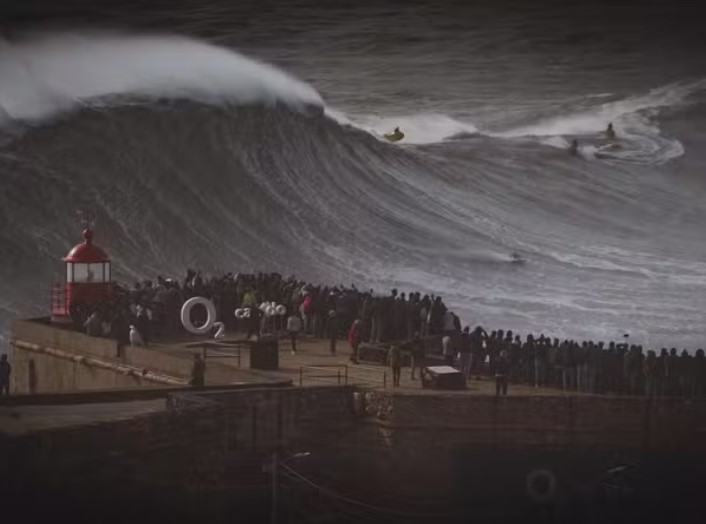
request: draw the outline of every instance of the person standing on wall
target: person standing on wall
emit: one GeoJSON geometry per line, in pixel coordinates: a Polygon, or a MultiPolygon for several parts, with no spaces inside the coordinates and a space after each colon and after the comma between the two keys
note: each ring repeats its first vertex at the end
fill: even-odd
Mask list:
{"type": "Polygon", "coordinates": [[[197,353],[194,356],[194,361],[192,369],[192,378],[190,384],[194,387],[204,387],[205,383],[205,374],[206,366],[201,354],[197,353]]]}
{"type": "Polygon", "coordinates": [[[28,389],[30,394],[35,394],[37,391],[37,376],[36,365],[34,359],[30,358],[28,364],[28,389]]]}
{"type": "Polygon", "coordinates": [[[470,339],[471,358],[469,374],[475,369],[477,377],[477,380],[480,380],[480,374],[482,370],[484,358],[483,343],[489,339],[488,334],[481,326],[477,326],[471,334],[470,339]]]}
{"type": "Polygon", "coordinates": [[[466,326],[461,334],[459,344],[459,356],[461,372],[466,380],[470,380],[471,370],[471,338],[469,326],[466,326]]]}
{"type": "Polygon", "coordinates": [[[0,358],[0,396],[9,396],[10,392],[10,378],[12,369],[10,364],[8,361],[7,354],[3,354],[0,358]]]}
{"type": "Polygon", "coordinates": [[[447,334],[442,337],[442,353],[444,361],[447,366],[453,366],[454,360],[453,349],[452,344],[452,340],[450,335],[447,334]]]}
{"type": "Polygon", "coordinates": [[[136,309],[137,311],[135,323],[135,326],[142,336],[144,343],[146,346],[149,344],[150,334],[150,329],[151,325],[148,309],[144,306],[142,304],[138,304],[136,309]]]}
{"type": "Polygon", "coordinates": [[[296,313],[292,312],[287,321],[287,331],[290,337],[292,346],[291,352],[292,356],[296,354],[296,341],[302,327],[302,322],[300,318],[296,313]]]}
{"type": "Polygon", "coordinates": [[[360,341],[360,319],[355,319],[351,325],[348,334],[348,341],[351,347],[351,351],[352,351],[350,359],[353,363],[358,364],[358,348],[360,341]]]}
{"type": "Polygon", "coordinates": [[[304,335],[306,336],[310,333],[312,321],[311,318],[312,302],[313,298],[311,293],[308,291],[306,291],[299,309],[303,322],[304,335]]]}
{"type": "Polygon", "coordinates": [[[400,383],[400,379],[402,362],[401,354],[399,346],[396,344],[392,344],[388,350],[387,359],[388,365],[391,367],[393,376],[393,387],[399,387],[400,383]]]}
{"type": "Polygon", "coordinates": [[[411,347],[410,351],[411,357],[411,380],[416,380],[415,374],[415,370],[419,369],[420,377],[425,365],[425,350],[423,341],[420,338],[419,333],[415,333],[415,336],[411,343],[411,347]]]}
{"type": "Polygon", "coordinates": [[[246,338],[249,339],[255,334],[259,339],[260,333],[261,321],[262,313],[259,308],[253,307],[255,308],[250,308],[250,316],[247,320],[247,331],[246,338]]]}
{"type": "Polygon", "coordinates": [[[330,342],[330,351],[331,355],[336,355],[336,346],[338,330],[338,322],[336,310],[332,309],[328,311],[326,326],[326,330],[327,336],[330,342]]]}
{"type": "Polygon", "coordinates": [[[508,377],[510,372],[509,361],[507,350],[502,349],[495,363],[495,368],[496,396],[498,396],[502,393],[503,397],[507,395],[508,377]]]}

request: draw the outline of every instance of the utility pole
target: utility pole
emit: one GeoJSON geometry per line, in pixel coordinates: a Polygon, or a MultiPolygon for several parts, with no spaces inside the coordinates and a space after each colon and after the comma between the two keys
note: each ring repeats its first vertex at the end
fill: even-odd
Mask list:
{"type": "Polygon", "coordinates": [[[278,458],[277,449],[275,448],[272,454],[272,481],[271,490],[272,488],[271,497],[271,524],[277,524],[277,513],[278,499],[277,495],[278,487],[277,483],[278,481],[277,474],[278,476],[278,458]]]}

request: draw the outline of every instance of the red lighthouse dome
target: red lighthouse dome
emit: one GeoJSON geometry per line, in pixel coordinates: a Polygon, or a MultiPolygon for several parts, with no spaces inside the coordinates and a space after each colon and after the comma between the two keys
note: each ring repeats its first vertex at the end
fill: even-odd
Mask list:
{"type": "Polygon", "coordinates": [[[63,259],[66,265],[66,278],[64,283],[55,285],[52,294],[52,320],[59,322],[70,322],[72,306],[81,306],[89,310],[95,310],[105,301],[110,298],[112,289],[110,259],[107,253],[100,247],[93,243],[93,230],[89,227],[83,231],[84,241],[72,248],[63,259]]]}
{"type": "Polygon", "coordinates": [[[104,250],[92,242],[93,236],[93,231],[90,229],[84,229],[83,234],[84,242],[77,245],[71,250],[63,260],[67,262],[88,264],[109,262],[110,258],[104,250]]]}

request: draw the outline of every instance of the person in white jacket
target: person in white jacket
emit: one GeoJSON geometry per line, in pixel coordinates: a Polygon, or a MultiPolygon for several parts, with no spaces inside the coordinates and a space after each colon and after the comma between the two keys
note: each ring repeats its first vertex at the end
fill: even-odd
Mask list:
{"type": "Polygon", "coordinates": [[[291,353],[294,355],[296,354],[296,341],[299,333],[300,333],[302,325],[302,321],[298,315],[293,313],[288,317],[287,324],[287,331],[290,337],[292,345],[291,353]]]}
{"type": "Polygon", "coordinates": [[[443,327],[444,333],[449,335],[454,333],[456,330],[454,313],[450,311],[446,311],[444,318],[444,323],[443,327]]]}

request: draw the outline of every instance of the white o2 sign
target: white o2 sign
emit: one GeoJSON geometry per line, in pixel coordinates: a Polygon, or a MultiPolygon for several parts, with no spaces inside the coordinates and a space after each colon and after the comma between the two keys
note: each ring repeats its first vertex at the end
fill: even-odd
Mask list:
{"type": "MultiPolygon", "coordinates": [[[[180,317],[183,327],[190,333],[196,335],[205,335],[212,329],[217,319],[217,314],[215,306],[211,300],[203,297],[193,297],[184,302],[181,309],[180,317]],[[191,319],[191,309],[196,306],[203,306],[206,310],[207,317],[205,323],[198,327],[194,325],[191,319]]],[[[283,304],[278,305],[274,302],[263,302],[258,309],[263,312],[265,316],[269,317],[276,316],[282,316],[286,314],[287,308],[283,304]]],[[[234,316],[239,319],[246,319],[251,317],[251,308],[243,308],[234,310],[234,316]]]]}

